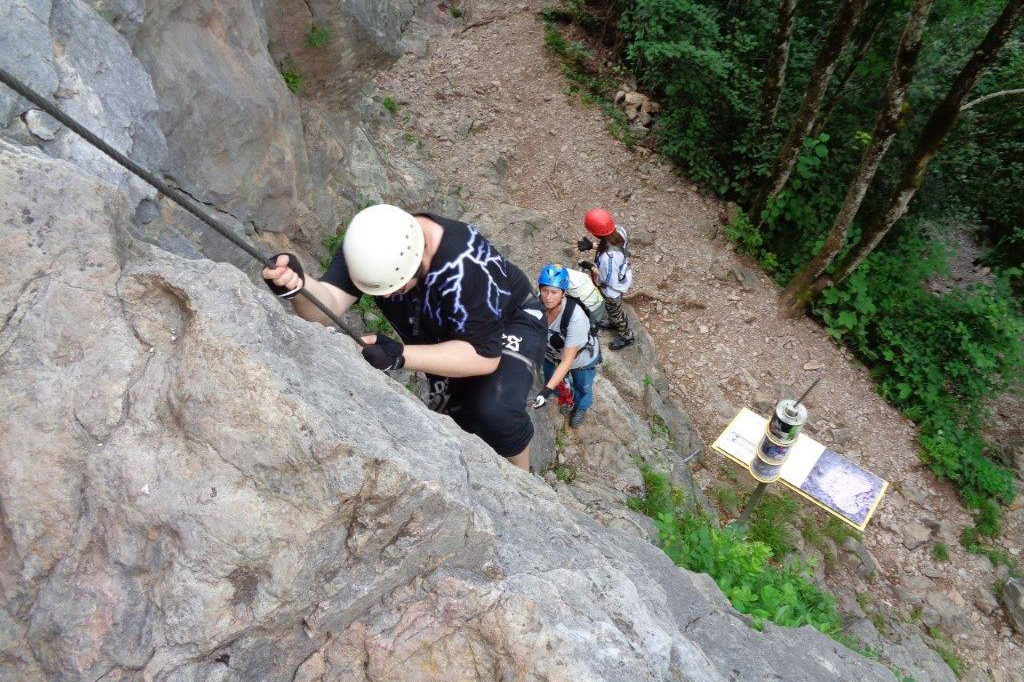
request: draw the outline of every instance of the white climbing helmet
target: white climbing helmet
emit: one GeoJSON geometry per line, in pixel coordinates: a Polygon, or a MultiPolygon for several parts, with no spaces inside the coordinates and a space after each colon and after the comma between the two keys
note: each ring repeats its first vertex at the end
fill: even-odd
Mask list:
{"type": "Polygon", "coordinates": [[[374,296],[388,295],[400,289],[416,275],[421,265],[425,243],[423,230],[418,222],[412,215],[397,207],[384,204],[380,204],[364,209],[355,215],[349,224],[342,247],[349,274],[356,287],[361,291],[374,296]]]}

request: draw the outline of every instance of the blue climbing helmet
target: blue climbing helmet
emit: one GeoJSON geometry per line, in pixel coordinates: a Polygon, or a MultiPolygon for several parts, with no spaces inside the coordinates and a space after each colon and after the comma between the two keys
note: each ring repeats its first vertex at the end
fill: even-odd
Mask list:
{"type": "Polygon", "coordinates": [[[558,288],[564,291],[569,289],[570,284],[568,271],[563,266],[556,264],[548,264],[541,269],[538,279],[538,286],[549,286],[558,288]]]}

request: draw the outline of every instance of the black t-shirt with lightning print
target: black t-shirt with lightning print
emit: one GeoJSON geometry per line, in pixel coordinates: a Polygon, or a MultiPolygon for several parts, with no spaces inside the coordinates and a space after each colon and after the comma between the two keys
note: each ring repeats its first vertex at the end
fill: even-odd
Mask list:
{"type": "MultiPolygon", "coordinates": [[[[471,344],[481,357],[498,357],[501,352],[504,323],[532,293],[530,282],[518,267],[504,258],[473,225],[427,213],[419,213],[442,226],[443,235],[428,271],[408,294],[373,297],[380,311],[406,343],[436,343],[449,340],[463,340],[471,344]]],[[[351,279],[342,253],[339,248],[321,280],[357,297],[362,295],[351,279]]]]}

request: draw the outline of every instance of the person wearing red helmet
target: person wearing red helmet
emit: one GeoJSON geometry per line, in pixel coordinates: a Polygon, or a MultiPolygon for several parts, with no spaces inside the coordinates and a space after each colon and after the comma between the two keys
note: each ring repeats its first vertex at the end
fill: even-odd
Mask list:
{"type": "MultiPolygon", "coordinates": [[[[627,238],[625,230],[620,226],[616,225],[610,213],[604,209],[596,208],[588,211],[585,216],[584,225],[588,232],[599,239],[595,262],[581,261],[579,265],[590,272],[595,285],[599,287],[604,297],[610,324],[605,326],[615,328],[619,334],[608,347],[613,350],[619,350],[635,342],[635,335],[629,327],[628,319],[622,307],[622,297],[632,284],[632,271],[626,252],[627,238]]],[[[584,238],[578,242],[579,251],[585,252],[595,247],[589,238],[584,238]]]]}

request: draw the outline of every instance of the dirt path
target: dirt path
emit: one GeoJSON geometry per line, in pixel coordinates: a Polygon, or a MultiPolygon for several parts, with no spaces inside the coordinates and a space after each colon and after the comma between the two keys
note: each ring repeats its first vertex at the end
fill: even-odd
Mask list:
{"type": "MultiPolygon", "coordinates": [[[[775,400],[780,390],[800,389],[819,376],[825,378],[809,401],[812,432],[825,443],[894,483],[863,539],[882,567],[879,579],[870,583],[842,566],[827,578],[831,585],[848,593],[868,592],[883,612],[909,618],[913,607],[898,596],[901,578],[931,574],[936,588],[963,609],[963,628],[949,634],[963,660],[978,664],[1000,682],[1024,669],[1024,650],[999,609],[988,617],[974,605],[979,586],[991,586],[996,579],[989,561],[965,553],[955,539],[970,520],[948,485],[939,482],[918,462],[914,426],[876,394],[869,373],[810,319],[785,320],[777,313],[777,287],[750,261],[734,253],[718,230],[723,207],[651,155],[627,149],[607,133],[602,112],[563,92],[567,84],[543,46],[543,26],[536,14],[547,2],[533,0],[528,4],[486,6],[481,2],[466,22],[471,28],[432,43],[427,57],[407,57],[378,80],[379,97],[390,96],[399,102],[399,112],[387,143],[390,154],[426,157],[448,188],[460,187],[470,210],[484,210],[500,199],[478,191],[480,171],[499,153],[509,160],[509,180],[514,203],[540,212],[556,226],[558,248],[545,249],[539,243],[524,271],[567,256],[563,250],[582,236],[582,215],[588,207],[605,206],[631,231],[638,293],[633,302],[652,336],[679,405],[690,413],[706,442],[710,443],[739,407],[775,400]],[[923,518],[952,522],[945,532],[951,561],[935,564],[929,554],[935,538],[911,552],[904,546],[904,526],[923,518]],[[729,272],[733,267],[751,270],[746,288],[729,272]]],[[[719,465],[711,455],[697,478],[705,488],[718,485],[719,465]]],[[[1020,517],[1010,517],[1005,538],[1024,538],[1020,517]]]]}

